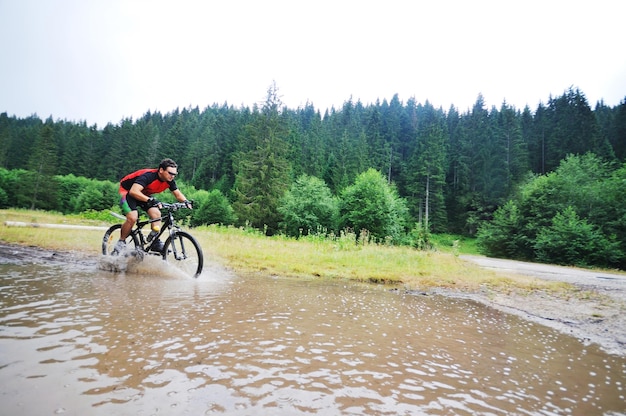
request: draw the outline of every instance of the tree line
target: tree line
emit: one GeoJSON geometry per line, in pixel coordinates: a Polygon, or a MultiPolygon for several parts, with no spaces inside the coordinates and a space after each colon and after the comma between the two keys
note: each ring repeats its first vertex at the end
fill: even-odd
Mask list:
{"type": "MultiPolygon", "coordinates": [[[[410,99],[403,103],[396,94],[389,100],[367,105],[348,99],[341,108],[328,110],[321,114],[311,103],[293,110],[283,106],[276,85],[271,85],[263,103],[249,107],[235,107],[227,104],[174,110],[170,113],[148,112],[136,120],[128,118],[102,128],[82,122],[48,119],[42,120],[35,115],[20,119],[0,113],[0,165],[8,170],[23,169],[36,173],[32,187],[41,187],[51,175],[67,175],[116,182],[127,173],[143,167],[154,166],[164,157],[171,157],[179,163],[179,180],[199,190],[219,191],[233,207],[235,222],[263,229],[269,234],[286,230],[285,215],[277,210],[292,187],[302,178],[318,178],[335,198],[343,196],[369,168],[379,173],[407,207],[403,222],[405,233],[418,223],[429,232],[447,232],[475,235],[482,224],[493,220],[495,212],[519,192],[520,187],[537,177],[554,172],[569,155],[593,154],[610,166],[609,170],[618,170],[626,159],[626,100],[612,108],[599,101],[592,110],[581,90],[572,88],[531,110],[528,106],[520,111],[504,102],[500,107],[487,108],[481,94],[471,108],[462,112],[453,106],[446,110],[410,99]]],[[[355,225],[346,214],[339,212],[334,226],[355,225]]]]}

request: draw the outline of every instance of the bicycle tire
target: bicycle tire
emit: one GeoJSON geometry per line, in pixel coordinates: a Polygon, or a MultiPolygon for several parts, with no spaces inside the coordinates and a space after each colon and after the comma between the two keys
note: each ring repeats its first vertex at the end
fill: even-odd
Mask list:
{"type": "Polygon", "coordinates": [[[203,266],[203,253],[197,240],[187,232],[182,231],[178,231],[165,241],[162,254],[164,259],[170,264],[180,269],[190,276],[197,277],[201,274],[203,266]]]}
{"type": "MultiPolygon", "coordinates": [[[[119,239],[119,233],[121,229],[122,224],[115,224],[108,229],[105,233],[103,237],[102,244],[102,255],[112,255],[113,248],[119,239]]],[[[131,240],[133,243],[135,248],[142,247],[136,236],[132,235],[126,238],[126,242],[128,245],[131,240]]]]}

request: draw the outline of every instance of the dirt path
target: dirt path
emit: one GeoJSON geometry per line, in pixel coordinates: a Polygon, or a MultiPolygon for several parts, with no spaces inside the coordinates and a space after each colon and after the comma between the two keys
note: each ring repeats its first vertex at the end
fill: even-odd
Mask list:
{"type": "Polygon", "coordinates": [[[565,282],[573,285],[580,289],[579,293],[566,300],[546,293],[539,292],[528,295],[483,293],[453,295],[477,300],[497,309],[537,322],[578,338],[587,343],[597,343],[606,351],[612,354],[626,355],[626,274],[613,273],[585,270],[575,268],[465,255],[461,259],[475,263],[485,268],[508,273],[533,276],[540,279],[565,282]]]}

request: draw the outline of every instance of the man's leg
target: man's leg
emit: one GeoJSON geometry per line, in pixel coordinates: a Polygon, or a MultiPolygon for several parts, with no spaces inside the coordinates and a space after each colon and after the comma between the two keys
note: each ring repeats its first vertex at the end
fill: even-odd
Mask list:
{"type": "MultiPolygon", "coordinates": [[[[152,207],[147,210],[148,216],[152,219],[156,219],[161,217],[161,211],[156,207],[152,207]]],[[[151,250],[157,252],[162,252],[164,245],[162,241],[157,239],[156,241],[152,242],[151,246],[151,250]]],[[[161,221],[156,221],[151,224],[151,228],[153,232],[159,232],[161,225],[161,221]]]]}
{"type": "MultiPolygon", "coordinates": [[[[160,218],[161,216],[161,211],[156,207],[152,207],[147,210],[148,216],[152,219],[160,218]]],[[[160,229],[161,223],[161,221],[156,221],[151,224],[152,229],[160,229]]]]}
{"type": "Polygon", "coordinates": [[[126,221],[122,224],[121,229],[120,240],[124,241],[129,235],[138,218],[138,210],[134,210],[126,213],[126,221]]]}
{"type": "Polygon", "coordinates": [[[126,218],[125,222],[121,225],[120,241],[124,242],[126,238],[130,235],[132,228],[138,220],[137,201],[133,198],[127,193],[120,193],[120,207],[126,218]]]}

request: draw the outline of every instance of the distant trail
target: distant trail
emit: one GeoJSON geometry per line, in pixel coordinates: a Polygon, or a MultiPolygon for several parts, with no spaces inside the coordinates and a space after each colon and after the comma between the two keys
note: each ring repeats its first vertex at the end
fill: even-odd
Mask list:
{"type": "Polygon", "coordinates": [[[570,283],[576,285],[586,286],[589,285],[603,287],[609,290],[626,290],[626,273],[579,269],[575,267],[558,266],[550,264],[534,263],[514,260],[496,259],[487,257],[464,255],[460,255],[461,259],[470,261],[488,269],[501,270],[536,277],[542,279],[570,283]]]}
{"type": "Polygon", "coordinates": [[[108,227],[94,226],[75,225],[67,224],[52,224],[36,223],[32,223],[12,221],[5,221],[4,224],[5,226],[18,227],[46,228],[67,229],[95,230],[107,231],[108,227]]]}
{"type": "Polygon", "coordinates": [[[482,267],[494,270],[498,270],[532,276],[542,279],[547,280],[564,282],[579,286],[596,290],[606,291],[607,295],[626,301],[626,273],[601,271],[580,269],[579,268],[501,259],[467,255],[461,255],[460,258],[477,264],[482,267]]]}

